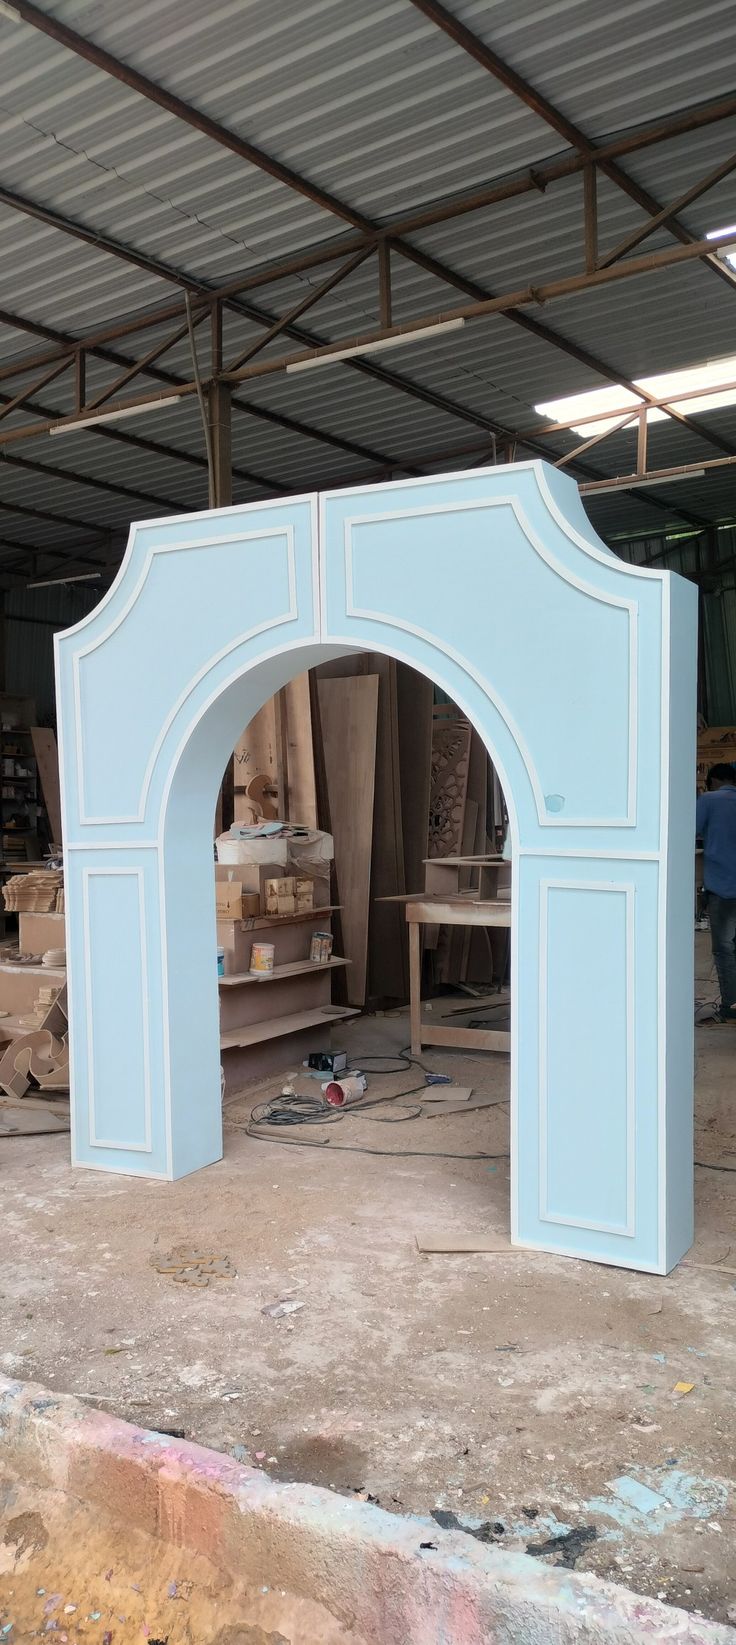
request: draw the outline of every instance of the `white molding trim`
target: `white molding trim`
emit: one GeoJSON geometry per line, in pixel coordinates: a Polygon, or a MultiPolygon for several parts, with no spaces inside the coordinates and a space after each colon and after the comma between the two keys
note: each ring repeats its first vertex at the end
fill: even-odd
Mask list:
{"type": "MultiPolygon", "coordinates": [[[[333,488],[319,493],[320,499],[344,498],[347,491],[351,495],[374,493],[378,490],[398,490],[456,482],[469,477],[481,479],[498,479],[500,473],[509,474],[528,472],[533,474],[543,501],[567,538],[587,555],[605,566],[614,573],[650,581],[664,581],[671,573],[658,568],[639,566],[619,559],[608,550],[599,538],[595,541],[583,536],[561,511],[550,489],[545,470],[551,466],[543,459],[536,458],[512,463],[479,466],[471,471],[457,470],[387,482],[383,486],[378,482],[343,488],[333,488]]],[[[578,485],[565,475],[576,492],[578,485]]]]}
{"type": "MultiPolygon", "coordinates": [[[[158,816],[158,832],[157,836],[158,858],[157,865],[159,894],[160,938],[163,1021],[164,1092],[166,1144],[169,1173],[173,1175],[172,1093],[169,1006],[170,996],[168,942],[166,914],[165,855],[164,845],[168,805],[175,774],[185,749],[200,722],[216,700],[236,682],[266,663],[291,652],[321,643],[321,635],[318,631],[269,649],[245,666],[236,669],[209,694],[188,723],[174,752],[164,781],[158,816]]],[[[135,848],[135,841],[131,841],[131,849],[135,848]]]]}
{"type": "Polygon", "coordinates": [[[602,861],[653,862],[658,864],[661,860],[661,851],[656,851],[602,847],[597,848],[557,846],[551,843],[543,846],[521,846],[519,852],[521,857],[538,857],[552,861],[558,858],[590,859],[602,861]]]}
{"type": "Polygon", "coordinates": [[[635,1025],[635,882],[625,882],[550,878],[539,881],[539,1049],[538,1062],[539,1084],[539,1220],[555,1225],[575,1227],[617,1237],[636,1238],[636,1048],[635,1025]],[[549,894],[551,890],[576,891],[621,895],[625,897],[626,987],[626,1224],[610,1224],[579,1217],[551,1214],[548,1204],[548,940],[549,894]]]}
{"type": "Polygon", "coordinates": [[[135,835],[125,840],[96,840],[71,842],[64,845],[64,853],[72,851],[84,852],[95,851],[119,851],[134,852],[139,850],[158,849],[158,843],[157,839],[138,839],[135,835]]]}
{"type": "Polygon", "coordinates": [[[230,533],[189,543],[150,544],[136,582],[125,604],[103,633],[75,652],[72,657],[78,817],[80,826],[113,825],[117,826],[140,823],[145,820],[145,811],[156,762],[167,733],[185,703],[210,670],[241,645],[269,630],[297,620],[298,614],[295,531],[292,523],[259,531],[230,533]],[[82,694],[81,665],[85,658],[106,644],[124,622],[137,602],[147,581],[153,561],[157,556],[249,542],[257,542],[276,537],[283,539],[286,545],[289,606],[286,612],[269,618],[234,638],[209,659],[190,680],[168,712],[151,750],[144,774],[136,813],[125,815],[91,815],[85,810],[84,757],[82,718],[82,694]]]}
{"type": "MultiPolygon", "coordinates": [[[[166,923],[165,853],[164,848],[168,806],[176,770],[185,748],[200,721],[221,692],[260,664],[304,646],[322,643],[345,648],[346,653],[358,649],[353,638],[332,635],[328,641],[318,632],[294,642],[289,642],[265,654],[244,670],[238,670],[216,689],[200,707],[181,738],[171,762],[163,788],[158,829],[158,867],[163,1012],[164,1092],[169,1172],[173,1170],[171,1124],[172,1096],[168,1006],[169,1002],[169,965],[166,923]]],[[[518,942],[512,939],[511,960],[511,1042],[510,1065],[511,1179],[511,1227],[518,1226],[518,1039],[519,1031],[518,942]]],[[[519,829],[515,795],[504,766],[493,748],[489,750],[506,798],[513,854],[519,854],[519,829]]],[[[464,699],[440,672],[434,672],[429,678],[455,700],[488,749],[485,733],[464,699]]],[[[511,918],[513,939],[519,928],[520,875],[513,875],[512,880],[511,918]]],[[[417,660],[394,647],[376,644],[374,650],[417,669],[417,660]]]]}
{"type": "MultiPolygon", "coordinates": [[[[57,633],[53,640],[65,642],[94,623],[103,609],[108,605],[126,577],[133,556],[136,538],[139,533],[157,531],[170,526],[185,526],[204,519],[210,524],[214,513],[218,517],[244,516],[251,518],[257,514],[269,514],[283,507],[290,511],[294,507],[306,503],[310,504],[317,493],[309,492],[247,504],[232,505],[218,510],[193,510],[187,513],[161,516],[131,523],[125,551],[113,581],[96,606],[68,628],[57,633]]],[[[206,539],[195,539],[189,546],[200,546],[206,539]]]]}
{"type": "MultiPolygon", "coordinates": [[[[376,512],[363,516],[345,516],[342,521],[345,588],[345,615],[350,619],[379,623],[408,632],[445,654],[469,675],[489,699],[503,719],[516,744],[532,787],[539,826],[548,829],[591,828],[635,828],[637,823],[638,698],[638,603],[597,588],[560,563],[547,549],[528,520],[522,507],[512,494],[494,497],[376,512]],[[510,508],[522,533],[532,549],[562,581],[598,603],[624,610],[628,615],[628,655],[627,800],[625,817],[591,818],[551,816],[546,811],[542,789],[529,748],[515,720],[491,685],[465,657],[437,636],[394,615],[356,606],[354,593],[353,529],[357,526],[445,513],[452,514],[501,507],[510,508]]],[[[323,531],[323,555],[327,552],[326,532],[323,531]]]]}
{"type": "Polygon", "coordinates": [[[115,865],[108,867],[82,867],[82,902],[83,920],[88,1089],[88,1138],[90,1146],[134,1153],[152,1153],[152,1102],[147,947],[144,871],[141,867],[128,867],[115,865]],[[141,1006],[143,1047],[145,1138],[143,1143],[120,1142],[97,1137],[96,1126],[94,1062],[94,1016],[92,996],[92,953],[90,921],[89,883],[91,878],[134,878],[137,884],[139,921],[141,1006]]]}

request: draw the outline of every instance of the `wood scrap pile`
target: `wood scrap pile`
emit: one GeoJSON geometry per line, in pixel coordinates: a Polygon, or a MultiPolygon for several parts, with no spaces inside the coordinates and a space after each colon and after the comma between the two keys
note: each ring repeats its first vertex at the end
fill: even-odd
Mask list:
{"type": "Polygon", "coordinates": [[[46,913],[63,911],[63,871],[56,869],[40,869],[12,876],[3,887],[3,897],[6,912],[33,912],[46,913]],[[61,896],[61,909],[58,905],[61,896]]]}
{"type": "Polygon", "coordinates": [[[24,1098],[29,1091],[69,1091],[69,1059],[66,990],[65,986],[46,1007],[36,1028],[32,1031],[13,1038],[7,1046],[0,1060],[0,1087],[9,1097],[24,1098]]]}

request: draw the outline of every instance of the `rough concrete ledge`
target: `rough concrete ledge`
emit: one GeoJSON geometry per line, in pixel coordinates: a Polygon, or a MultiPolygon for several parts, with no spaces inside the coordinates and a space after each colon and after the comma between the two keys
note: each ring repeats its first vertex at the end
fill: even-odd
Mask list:
{"type": "Polygon", "coordinates": [[[558,1645],[638,1645],[645,1640],[684,1645],[736,1645],[736,1631],[638,1596],[594,1577],[546,1567],[528,1556],[487,1548],[463,1536],[313,1487],[273,1483],[265,1474],[198,1446],[134,1427],[62,1395],[0,1377],[0,1474],[103,1510],[119,1523],[206,1557],[230,1577],[278,1589],[318,1604],[368,1645],[558,1645]]]}

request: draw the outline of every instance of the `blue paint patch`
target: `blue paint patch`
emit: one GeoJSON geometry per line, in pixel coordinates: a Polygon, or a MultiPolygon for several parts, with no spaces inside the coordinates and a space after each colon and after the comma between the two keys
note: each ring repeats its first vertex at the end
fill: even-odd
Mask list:
{"type": "Polygon", "coordinates": [[[657,1511],[665,1506],[665,1500],[662,1496],[631,1476],[620,1476],[609,1484],[608,1488],[612,1491],[616,1499],[627,1504],[640,1514],[647,1515],[657,1511]]]}
{"type": "Polygon", "coordinates": [[[564,796],[557,794],[549,794],[545,796],[545,805],[547,812],[552,814],[559,813],[564,809],[565,801],[564,796]]]}
{"type": "Polygon", "coordinates": [[[660,1469],[641,1469],[639,1479],[631,1475],[618,1477],[606,1486],[612,1494],[610,1498],[593,1498],[585,1504],[586,1513],[612,1520],[622,1531],[637,1532],[644,1530],[656,1535],[685,1519],[709,1519],[723,1512],[728,1502],[728,1489],[722,1482],[686,1473],[675,1466],[677,1459],[673,1459],[660,1469]]]}

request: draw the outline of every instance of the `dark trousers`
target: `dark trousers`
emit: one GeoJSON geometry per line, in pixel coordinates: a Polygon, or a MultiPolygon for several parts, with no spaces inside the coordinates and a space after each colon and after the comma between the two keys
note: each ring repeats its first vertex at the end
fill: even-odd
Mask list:
{"type": "Polygon", "coordinates": [[[707,902],[711,933],[712,947],[720,988],[722,1014],[727,1014],[736,1002],[736,899],[723,898],[709,891],[707,902]]]}

